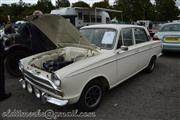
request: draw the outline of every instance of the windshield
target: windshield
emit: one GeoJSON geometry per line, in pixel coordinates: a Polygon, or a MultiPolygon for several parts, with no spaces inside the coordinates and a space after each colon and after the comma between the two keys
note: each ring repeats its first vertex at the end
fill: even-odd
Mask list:
{"type": "Polygon", "coordinates": [[[160,31],[162,32],[169,31],[180,31],[180,24],[169,24],[171,25],[166,25],[162,27],[160,31]]]}
{"type": "Polygon", "coordinates": [[[112,49],[114,45],[115,41],[116,34],[116,30],[107,28],[90,28],[86,29],[81,29],[80,31],[91,43],[92,44],[103,49],[112,49]]]}

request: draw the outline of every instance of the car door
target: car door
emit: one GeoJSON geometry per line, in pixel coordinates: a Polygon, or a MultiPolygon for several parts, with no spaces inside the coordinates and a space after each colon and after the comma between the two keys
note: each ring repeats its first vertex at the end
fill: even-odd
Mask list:
{"type": "Polygon", "coordinates": [[[134,46],[136,47],[137,55],[136,55],[138,59],[139,63],[138,61],[138,69],[142,69],[147,66],[147,65],[149,62],[151,56],[150,55],[151,47],[151,43],[149,38],[145,30],[146,29],[140,28],[134,28],[133,30],[134,32],[135,44],[134,46]]]}
{"type": "Polygon", "coordinates": [[[133,30],[132,28],[124,28],[126,29],[122,29],[120,34],[118,43],[116,51],[117,59],[117,73],[118,79],[117,83],[120,82],[121,82],[127,78],[128,78],[132,75],[138,71],[138,69],[137,69],[139,60],[136,55],[136,47],[134,47],[135,41],[134,43],[133,30]],[[128,48],[128,51],[127,49],[125,50],[124,48],[128,48]]]}

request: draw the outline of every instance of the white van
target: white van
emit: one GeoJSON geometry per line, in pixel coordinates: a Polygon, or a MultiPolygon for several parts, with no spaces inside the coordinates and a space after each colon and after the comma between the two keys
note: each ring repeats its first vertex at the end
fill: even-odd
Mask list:
{"type": "Polygon", "coordinates": [[[68,20],[74,25],[78,28],[81,28],[79,27],[95,24],[105,24],[110,22],[110,17],[108,13],[109,12],[103,11],[105,10],[101,10],[90,8],[74,7],[64,7],[66,8],[61,8],[53,10],[52,10],[50,14],[53,14],[60,15],[67,19],[68,20]]]}

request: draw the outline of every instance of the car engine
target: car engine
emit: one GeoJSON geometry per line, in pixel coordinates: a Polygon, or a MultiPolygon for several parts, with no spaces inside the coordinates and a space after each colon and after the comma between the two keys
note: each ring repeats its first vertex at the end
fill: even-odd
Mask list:
{"type": "Polygon", "coordinates": [[[43,63],[43,68],[44,70],[49,72],[53,72],[66,66],[74,62],[72,61],[65,61],[64,57],[63,56],[59,56],[57,59],[53,60],[45,61],[47,62],[43,63]]]}

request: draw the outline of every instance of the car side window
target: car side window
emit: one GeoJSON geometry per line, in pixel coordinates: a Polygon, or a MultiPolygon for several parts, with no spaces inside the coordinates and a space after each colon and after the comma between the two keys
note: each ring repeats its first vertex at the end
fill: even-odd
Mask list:
{"type": "Polygon", "coordinates": [[[134,33],[136,44],[137,44],[149,41],[148,37],[144,29],[140,28],[136,28],[134,29],[134,33]]]}
{"type": "Polygon", "coordinates": [[[132,29],[130,28],[125,28],[127,29],[123,29],[121,32],[122,38],[122,45],[126,46],[130,46],[133,45],[133,38],[132,29]]]}

